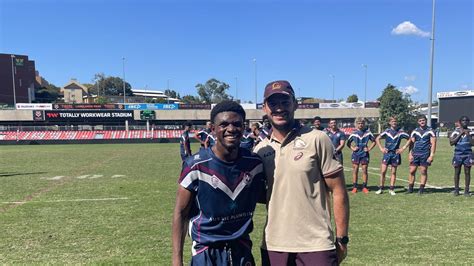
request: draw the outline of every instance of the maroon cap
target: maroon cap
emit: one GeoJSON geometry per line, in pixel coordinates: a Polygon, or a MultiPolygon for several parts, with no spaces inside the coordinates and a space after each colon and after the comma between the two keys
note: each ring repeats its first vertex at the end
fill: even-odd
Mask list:
{"type": "Polygon", "coordinates": [[[264,101],[268,99],[271,95],[279,93],[280,94],[284,94],[290,96],[295,97],[294,91],[291,85],[288,81],[282,80],[277,80],[279,81],[274,81],[267,84],[264,91],[264,101]]]}

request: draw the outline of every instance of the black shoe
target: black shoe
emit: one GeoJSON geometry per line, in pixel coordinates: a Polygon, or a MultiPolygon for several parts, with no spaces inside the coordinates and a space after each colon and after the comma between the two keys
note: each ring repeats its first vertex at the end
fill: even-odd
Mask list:
{"type": "Polygon", "coordinates": [[[419,196],[423,195],[424,193],[424,191],[420,190],[419,190],[417,194],[419,196]]]}
{"type": "Polygon", "coordinates": [[[471,193],[468,191],[466,192],[464,192],[464,196],[467,197],[471,197],[471,193]]]}
{"type": "Polygon", "coordinates": [[[459,190],[456,189],[452,191],[452,194],[455,196],[459,196],[460,195],[459,190]]]}
{"type": "Polygon", "coordinates": [[[407,191],[405,192],[408,194],[410,194],[414,192],[413,190],[414,189],[409,187],[407,191]]]}

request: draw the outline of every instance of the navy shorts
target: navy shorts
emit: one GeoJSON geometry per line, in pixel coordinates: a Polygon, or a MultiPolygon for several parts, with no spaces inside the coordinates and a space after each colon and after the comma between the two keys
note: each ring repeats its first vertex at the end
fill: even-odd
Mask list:
{"type": "Polygon", "coordinates": [[[456,155],[453,157],[452,164],[455,167],[459,167],[462,165],[466,166],[467,167],[471,167],[473,163],[474,163],[472,154],[468,154],[470,155],[456,155]]]}
{"type": "Polygon", "coordinates": [[[394,152],[390,152],[383,155],[382,164],[387,165],[392,165],[390,166],[396,167],[400,165],[401,163],[401,155],[394,152]]]}
{"type": "Polygon", "coordinates": [[[409,162],[411,166],[429,166],[432,164],[426,160],[429,158],[429,154],[413,154],[413,160],[409,162]]]}
{"type": "Polygon", "coordinates": [[[357,165],[361,164],[364,165],[368,165],[370,160],[369,152],[364,155],[359,155],[355,153],[352,153],[352,164],[357,164],[357,165]]]}
{"type": "Polygon", "coordinates": [[[254,266],[255,262],[253,256],[251,252],[251,246],[247,246],[249,245],[240,241],[234,241],[229,245],[217,245],[203,248],[199,250],[197,254],[192,256],[190,266],[206,266],[223,265],[254,266]]]}

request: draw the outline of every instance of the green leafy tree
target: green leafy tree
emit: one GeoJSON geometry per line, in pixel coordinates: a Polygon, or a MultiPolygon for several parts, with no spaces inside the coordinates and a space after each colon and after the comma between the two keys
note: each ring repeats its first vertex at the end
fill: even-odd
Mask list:
{"type": "Polygon", "coordinates": [[[198,84],[195,86],[202,102],[210,104],[211,103],[217,103],[221,102],[225,100],[230,100],[231,98],[226,92],[229,87],[231,87],[227,84],[216,79],[213,78],[208,80],[205,84],[198,84]]]}
{"type": "Polygon", "coordinates": [[[176,92],[176,91],[168,89],[166,89],[164,93],[166,95],[171,98],[179,99],[181,98],[179,94],[179,93],[176,92]]]}
{"type": "Polygon", "coordinates": [[[357,95],[355,94],[353,94],[349,96],[348,97],[346,102],[349,103],[355,103],[359,101],[357,100],[359,100],[357,95]]]}
{"type": "Polygon", "coordinates": [[[410,130],[416,127],[416,120],[414,115],[411,109],[412,102],[408,94],[403,95],[403,93],[399,90],[392,84],[388,84],[386,88],[383,90],[382,94],[378,99],[380,102],[380,121],[384,127],[388,126],[388,122],[389,117],[393,116],[397,117],[399,126],[404,128],[406,130],[410,130]]]}
{"type": "Polygon", "coordinates": [[[39,88],[35,91],[35,102],[40,103],[52,103],[58,101],[58,99],[60,95],[60,88],[55,86],[55,85],[48,83],[44,86],[39,88]]]}
{"type": "MultiPolygon", "coordinates": [[[[90,88],[89,93],[98,95],[111,96],[123,95],[123,81],[120,77],[106,76],[102,73],[99,73],[94,76],[94,82],[95,80],[94,86],[90,88]]],[[[130,96],[133,94],[131,90],[131,85],[127,82],[125,82],[125,95],[130,96]]]]}
{"type": "Polygon", "coordinates": [[[181,99],[184,103],[191,104],[198,104],[202,102],[200,100],[199,97],[191,95],[186,95],[181,98],[181,99]]]}

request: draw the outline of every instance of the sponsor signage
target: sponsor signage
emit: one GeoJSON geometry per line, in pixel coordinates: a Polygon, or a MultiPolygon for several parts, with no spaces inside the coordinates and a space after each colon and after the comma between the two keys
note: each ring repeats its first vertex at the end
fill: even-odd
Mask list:
{"type": "Polygon", "coordinates": [[[16,109],[29,110],[52,110],[52,104],[46,103],[17,103],[16,105],[16,109]]]}
{"type": "Polygon", "coordinates": [[[34,111],[33,112],[33,120],[36,121],[44,121],[44,111],[40,110],[36,110],[34,111]]]}
{"type": "Polygon", "coordinates": [[[207,110],[211,109],[211,105],[209,104],[179,104],[178,110],[179,109],[196,109],[207,110]]]}
{"type": "Polygon", "coordinates": [[[321,103],[319,104],[319,108],[324,109],[349,109],[360,108],[364,108],[364,103],[356,102],[358,103],[321,103]]]}
{"type": "Polygon", "coordinates": [[[125,104],[125,110],[177,110],[178,108],[178,104],[125,104]]]}
{"type": "Polygon", "coordinates": [[[318,109],[319,107],[319,103],[302,103],[298,104],[298,109],[318,109]]]}
{"type": "Polygon", "coordinates": [[[79,111],[63,110],[59,111],[55,110],[50,111],[46,110],[48,111],[44,111],[44,120],[49,121],[118,121],[133,120],[134,118],[133,111],[129,111],[119,110],[114,111],[110,110],[83,111],[77,110],[79,111]]]}
{"type": "Polygon", "coordinates": [[[470,96],[474,96],[474,90],[469,90],[467,91],[459,91],[445,92],[441,92],[437,93],[437,98],[444,98],[461,97],[470,96]]]}
{"type": "Polygon", "coordinates": [[[109,109],[115,109],[115,110],[119,109],[123,109],[123,105],[111,104],[54,104],[52,105],[54,110],[62,110],[75,109],[90,110],[109,109]]]}
{"type": "Polygon", "coordinates": [[[24,66],[24,60],[23,58],[19,58],[15,57],[14,63],[15,61],[15,66],[24,66]]]}
{"type": "Polygon", "coordinates": [[[379,108],[380,106],[380,102],[366,102],[365,104],[365,108],[379,108]]]}

